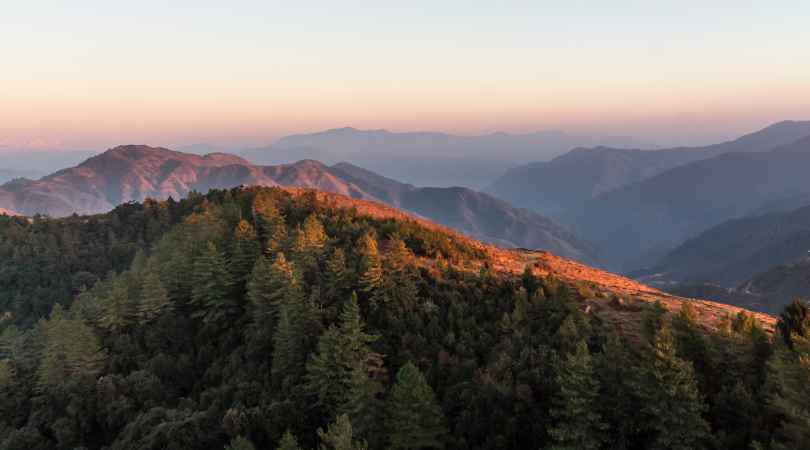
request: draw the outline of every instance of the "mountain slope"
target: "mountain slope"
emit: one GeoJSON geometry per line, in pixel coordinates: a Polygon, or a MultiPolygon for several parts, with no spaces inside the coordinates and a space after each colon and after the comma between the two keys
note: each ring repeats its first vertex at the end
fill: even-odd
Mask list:
{"type": "Polygon", "coordinates": [[[791,206],[795,208],[806,204],[810,197],[810,138],[805,138],[790,145],[767,152],[743,153],[730,153],[678,167],[636,184],[601,195],[566,213],[565,218],[583,237],[598,245],[613,268],[629,270],[645,263],[633,260],[641,255],[651,258],[655,254],[662,255],[687,239],[711,227],[731,219],[747,216],[777,203],[784,207],[791,206]]]}
{"type": "Polygon", "coordinates": [[[758,303],[763,306],[760,310],[772,313],[778,312],[795,298],[810,299],[810,257],[806,257],[801,261],[791,264],[780,265],[758,274],[738,287],[736,290],[758,299],[758,303]]]}
{"type": "MultiPolygon", "coordinates": [[[[787,358],[773,352],[775,318],[713,303],[670,296],[630,280],[541,252],[497,249],[386,205],[308,189],[241,187],[166,202],[128,203],[102,215],[23,219],[0,217],[0,325],[3,331],[0,371],[0,408],[0,449],[113,449],[319,448],[387,448],[418,443],[447,450],[548,448],[560,442],[536,424],[569,425],[560,408],[605,418],[605,424],[583,430],[606,447],[667,448],[672,435],[686,448],[747,448],[756,436],[773,442],[782,436],[771,430],[783,413],[769,408],[743,408],[733,417],[708,405],[736,405],[727,393],[731,390],[757,393],[756,400],[782,392],[760,375],[787,358]],[[750,435],[738,432],[740,420],[752,424],[750,435]],[[673,424],[699,423],[700,431],[685,425],[672,434],[673,424]]],[[[793,365],[775,374],[795,374],[793,365]]]]}
{"type": "Polygon", "coordinates": [[[778,265],[785,264],[804,258],[810,249],[810,206],[784,213],[776,213],[724,222],[683,243],[661,259],[651,271],[659,278],[679,282],[712,282],[728,287],[733,287],[761,272],[778,265]]]}
{"type": "Polygon", "coordinates": [[[204,192],[214,188],[228,188],[243,185],[307,187],[342,194],[353,198],[382,201],[414,212],[467,233],[477,238],[510,246],[545,249],[590,263],[596,259],[593,250],[559,225],[534,213],[518,210],[504,202],[466,188],[418,188],[389,179],[346,163],[329,167],[317,161],[305,160],[296,163],[276,166],[254,166],[238,156],[223,154],[197,155],[144,146],[121,146],[89,159],[78,166],[60,171],[37,181],[21,180],[0,187],[0,205],[25,215],[42,214],[65,216],[75,213],[88,214],[108,211],[116,204],[153,198],[182,198],[193,190],[204,192]]]}
{"type": "Polygon", "coordinates": [[[511,169],[484,190],[517,206],[534,209],[545,214],[556,214],[605,193],[652,177],[675,167],[730,152],[753,152],[766,151],[789,144],[810,135],[810,121],[802,122],[789,121],[777,123],[761,130],[724,143],[702,147],[658,150],[635,150],[604,147],[575,149],[548,162],[537,162],[511,169]]]}

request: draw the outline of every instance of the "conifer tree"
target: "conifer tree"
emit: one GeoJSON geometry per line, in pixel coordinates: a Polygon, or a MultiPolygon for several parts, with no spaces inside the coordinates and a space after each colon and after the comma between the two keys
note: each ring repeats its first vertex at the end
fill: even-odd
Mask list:
{"type": "Polygon", "coordinates": [[[154,270],[148,270],[143,277],[140,300],[137,306],[137,315],[139,324],[145,324],[150,322],[159,316],[164,312],[172,309],[172,304],[169,299],[168,292],[164,288],[158,275],[154,270]]]}
{"type": "Polygon", "coordinates": [[[266,253],[269,255],[273,255],[287,250],[289,246],[289,238],[286,225],[282,216],[281,216],[276,219],[276,223],[272,226],[267,243],[266,253]]]}
{"type": "Polygon", "coordinates": [[[780,315],[780,319],[777,325],[781,336],[785,341],[789,347],[792,346],[792,340],[793,336],[810,337],[810,308],[807,303],[799,299],[794,299],[783,311],[780,315]]]}
{"type": "Polygon", "coordinates": [[[596,368],[597,378],[600,382],[600,397],[595,407],[605,421],[609,432],[611,448],[621,450],[631,448],[640,427],[638,412],[641,408],[642,403],[638,388],[642,375],[638,369],[638,365],[627,348],[631,346],[615,333],[611,333],[608,337],[602,351],[596,360],[596,368]]]}
{"type": "Polygon", "coordinates": [[[324,295],[331,303],[339,299],[345,298],[351,285],[352,279],[352,275],[347,267],[346,262],[345,253],[341,247],[336,247],[332,252],[326,262],[325,279],[325,290],[324,295]]]}
{"type": "Polygon", "coordinates": [[[599,449],[604,441],[604,431],[606,427],[597,409],[597,402],[599,394],[599,383],[595,376],[592,359],[586,343],[581,340],[576,346],[574,353],[566,356],[557,371],[556,380],[559,390],[554,396],[551,414],[554,420],[548,431],[554,442],[551,449],[584,449],[599,449]]]}
{"type": "Polygon", "coordinates": [[[327,430],[318,429],[318,434],[320,441],[319,450],[366,450],[368,446],[364,440],[354,440],[352,425],[350,420],[347,415],[341,415],[330,425],[327,430]]]}
{"type": "Polygon", "coordinates": [[[129,328],[135,321],[137,317],[137,305],[135,301],[130,298],[128,289],[126,284],[126,280],[122,277],[115,277],[111,282],[111,286],[107,297],[104,301],[104,310],[101,319],[101,324],[104,329],[111,333],[120,333],[129,328]]]}
{"type": "Polygon", "coordinates": [[[302,450],[295,436],[288,430],[287,430],[282,437],[276,450],[302,450]]]}
{"type": "Polygon", "coordinates": [[[685,450],[700,447],[708,437],[709,427],[701,415],[705,412],[706,407],[700,394],[692,365],[676,356],[676,346],[671,332],[666,326],[656,334],[653,346],[647,364],[646,382],[641,388],[643,406],[642,411],[650,420],[649,426],[653,434],[652,440],[647,448],[685,450]]]}
{"type": "Polygon", "coordinates": [[[230,444],[225,447],[225,450],[256,450],[255,446],[250,440],[243,436],[237,436],[231,440],[230,444]]]}
{"type": "Polygon", "coordinates": [[[338,326],[331,326],[320,338],[317,345],[317,352],[312,356],[307,364],[306,387],[308,391],[317,397],[317,404],[322,407],[329,417],[334,417],[349,406],[352,392],[374,392],[375,379],[383,373],[382,355],[373,352],[369,346],[378,337],[365,333],[364,326],[355,294],[351,299],[345,304],[340,316],[338,326]]]}
{"type": "Polygon", "coordinates": [[[138,249],[136,252],[132,262],[130,266],[130,271],[134,273],[139,273],[146,269],[147,263],[147,258],[145,253],[142,249],[138,249]]]}
{"type": "MultiPolygon", "coordinates": [[[[807,401],[810,396],[810,338],[802,336],[795,332],[790,339],[776,340],[775,350],[768,363],[768,377],[766,386],[768,410],[778,422],[772,447],[776,449],[810,449],[810,406],[807,401]],[[786,343],[790,342],[791,347],[786,343]]],[[[795,323],[779,326],[779,332],[797,328],[795,323]]],[[[795,305],[790,305],[785,310],[790,310],[795,305]]]]}
{"type": "Polygon", "coordinates": [[[6,386],[11,385],[14,380],[15,372],[12,364],[10,359],[0,359],[0,389],[6,386]]]}
{"type": "Polygon", "coordinates": [[[247,297],[251,305],[252,316],[255,325],[261,327],[272,327],[277,317],[280,304],[296,282],[293,265],[287,261],[283,252],[278,252],[272,264],[267,256],[262,256],[256,261],[248,285],[247,297]]]}
{"type": "Polygon", "coordinates": [[[303,296],[297,288],[292,288],[289,292],[284,302],[279,305],[277,323],[273,338],[273,344],[274,348],[272,364],[272,375],[279,385],[290,385],[286,380],[297,380],[298,368],[302,365],[304,358],[304,337],[302,333],[301,320],[302,307],[300,303],[304,301],[303,296]]]}
{"type": "Polygon", "coordinates": [[[209,242],[204,252],[195,260],[193,277],[194,283],[192,290],[192,304],[198,308],[194,313],[194,317],[201,317],[207,323],[214,322],[235,311],[238,307],[232,292],[233,282],[232,276],[228,269],[226,257],[217,249],[214,243],[209,242]]]}
{"type": "Polygon", "coordinates": [[[253,266],[261,252],[256,232],[253,226],[247,220],[240,220],[235,229],[234,234],[234,243],[232,256],[230,262],[230,269],[236,282],[242,285],[249,279],[253,266]]]}
{"type": "Polygon", "coordinates": [[[415,282],[416,275],[412,269],[413,254],[399,237],[393,236],[390,242],[390,250],[383,264],[384,273],[380,287],[372,298],[376,304],[389,302],[393,303],[392,312],[396,314],[405,314],[411,311],[418,302],[418,288],[415,282]]]}
{"type": "Polygon", "coordinates": [[[421,372],[416,366],[409,362],[399,369],[396,375],[396,381],[387,400],[385,425],[390,441],[390,449],[400,449],[444,448],[442,440],[447,433],[444,416],[436,400],[434,393],[421,372]]]}
{"type": "Polygon", "coordinates": [[[43,387],[57,384],[74,375],[95,375],[102,369],[106,354],[98,339],[89,327],[80,320],[71,318],[65,313],[58,303],[53,309],[49,319],[40,322],[40,330],[43,340],[43,349],[37,375],[39,385],[43,387]]]}
{"type": "Polygon", "coordinates": [[[379,253],[377,241],[373,234],[370,232],[363,235],[356,244],[360,257],[360,263],[358,272],[360,275],[359,283],[362,291],[369,294],[380,287],[382,283],[383,276],[381,259],[379,253]]]}

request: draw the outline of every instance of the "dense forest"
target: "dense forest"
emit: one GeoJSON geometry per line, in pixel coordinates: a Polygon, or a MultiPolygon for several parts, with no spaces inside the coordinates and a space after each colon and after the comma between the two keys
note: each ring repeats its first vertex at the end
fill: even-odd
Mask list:
{"type": "Polygon", "coordinates": [[[108,214],[60,219],[0,216],[0,449],[411,449],[695,449],[810,449],[810,317],[807,306],[798,300],[785,309],[773,336],[743,312],[718,330],[702,327],[688,304],[676,313],[651,303],[637,312],[644,336],[624,336],[583,306],[582,289],[559,280],[494,271],[481,247],[415,221],[376,218],[320,201],[314,192],[292,192],[276,188],[252,188],[193,193],[186,200],[124,204],[108,214]]]}

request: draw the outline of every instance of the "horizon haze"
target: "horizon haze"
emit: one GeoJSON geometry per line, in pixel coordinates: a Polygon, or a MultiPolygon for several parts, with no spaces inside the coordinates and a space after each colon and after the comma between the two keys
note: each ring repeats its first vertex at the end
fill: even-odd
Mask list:
{"type": "Polygon", "coordinates": [[[101,150],[129,142],[178,147],[201,143],[230,149],[268,145],[282,136],[347,126],[398,131],[439,131],[463,135],[483,135],[495,132],[524,133],[554,130],[598,136],[629,136],[665,147],[716,143],[785,119],[801,120],[810,117],[810,62],[798,57],[810,46],[810,6],[792,1],[771,2],[766,9],[754,2],[657,2],[653,6],[624,0],[608,7],[556,1],[533,4],[512,1],[499,6],[450,1],[390,7],[363,1],[343,2],[338,6],[321,1],[291,3],[242,1],[220,7],[213,2],[173,3],[147,1],[126,5],[90,0],[61,5],[37,0],[7,6],[0,18],[0,49],[5,67],[0,76],[0,150],[101,150]]]}

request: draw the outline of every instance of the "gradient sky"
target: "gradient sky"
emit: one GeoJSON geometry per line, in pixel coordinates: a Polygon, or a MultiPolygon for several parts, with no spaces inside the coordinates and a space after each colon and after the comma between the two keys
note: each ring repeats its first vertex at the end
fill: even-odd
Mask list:
{"type": "Polygon", "coordinates": [[[226,145],[257,145],[284,134],[345,126],[398,130],[438,130],[467,134],[563,129],[573,132],[630,135],[666,144],[720,140],[785,119],[810,119],[810,2],[804,1],[471,1],[204,1],[25,1],[5,1],[0,16],[0,148],[101,148],[131,142],[171,145],[209,142],[226,145]]]}

